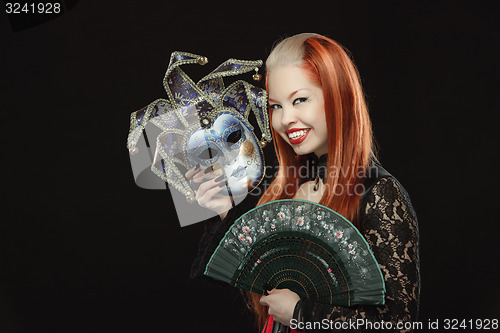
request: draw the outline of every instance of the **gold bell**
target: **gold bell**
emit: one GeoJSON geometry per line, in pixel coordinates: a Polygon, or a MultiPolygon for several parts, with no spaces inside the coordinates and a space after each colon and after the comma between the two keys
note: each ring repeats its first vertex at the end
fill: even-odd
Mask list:
{"type": "Polygon", "coordinates": [[[204,65],[208,63],[208,61],[207,57],[203,57],[201,56],[200,58],[199,56],[197,60],[199,65],[204,65]]]}
{"type": "Polygon", "coordinates": [[[262,79],[262,75],[258,73],[258,68],[255,68],[255,72],[256,72],[252,77],[254,81],[260,81],[262,79]]]}
{"type": "Polygon", "coordinates": [[[207,118],[202,118],[201,121],[201,126],[204,127],[209,127],[210,123],[210,120],[207,118]]]}
{"type": "Polygon", "coordinates": [[[188,192],[186,196],[186,199],[189,204],[193,203],[195,200],[195,199],[194,195],[190,192],[188,192]]]}
{"type": "Polygon", "coordinates": [[[130,154],[133,155],[137,154],[138,153],[138,149],[137,147],[133,147],[129,149],[130,154]]]}

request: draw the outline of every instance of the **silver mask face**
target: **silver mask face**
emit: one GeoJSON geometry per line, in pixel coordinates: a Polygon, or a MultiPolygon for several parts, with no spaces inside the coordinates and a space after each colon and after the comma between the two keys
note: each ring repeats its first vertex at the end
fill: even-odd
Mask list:
{"type": "Polygon", "coordinates": [[[263,168],[264,164],[262,151],[255,136],[252,131],[247,122],[232,112],[222,112],[212,121],[212,126],[195,130],[188,139],[186,146],[188,158],[191,168],[200,163],[202,170],[212,166],[216,175],[223,175],[227,178],[226,187],[219,193],[227,195],[229,190],[233,196],[239,196],[244,195],[256,187],[260,182],[263,176],[263,168]]]}

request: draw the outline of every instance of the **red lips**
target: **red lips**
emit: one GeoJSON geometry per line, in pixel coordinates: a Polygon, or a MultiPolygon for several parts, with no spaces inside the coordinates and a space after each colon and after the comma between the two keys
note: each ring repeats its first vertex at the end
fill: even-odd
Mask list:
{"type": "Polygon", "coordinates": [[[287,133],[291,133],[302,130],[306,130],[310,128],[291,128],[293,129],[289,129],[284,132],[287,133]]]}
{"type": "Polygon", "coordinates": [[[302,143],[307,137],[310,131],[310,128],[295,128],[287,130],[284,132],[287,134],[303,130],[307,130],[307,132],[299,138],[293,139],[288,136],[289,142],[294,145],[302,143]]]}

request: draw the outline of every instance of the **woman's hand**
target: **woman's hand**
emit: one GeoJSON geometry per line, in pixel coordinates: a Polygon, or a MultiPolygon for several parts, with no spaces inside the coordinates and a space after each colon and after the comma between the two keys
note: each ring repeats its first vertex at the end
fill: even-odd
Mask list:
{"type": "Polygon", "coordinates": [[[223,220],[227,213],[232,206],[231,200],[228,195],[222,196],[216,195],[224,188],[226,179],[223,176],[215,177],[211,168],[203,170],[198,165],[186,172],[185,177],[193,184],[198,187],[195,191],[195,198],[200,206],[214,211],[220,215],[223,220]]]}
{"type": "Polygon", "coordinates": [[[260,300],[261,305],[270,307],[268,313],[273,316],[274,320],[275,320],[286,326],[290,326],[290,322],[293,317],[293,314],[296,304],[301,298],[294,292],[288,289],[273,289],[267,292],[270,294],[267,296],[262,296],[260,300]]]}

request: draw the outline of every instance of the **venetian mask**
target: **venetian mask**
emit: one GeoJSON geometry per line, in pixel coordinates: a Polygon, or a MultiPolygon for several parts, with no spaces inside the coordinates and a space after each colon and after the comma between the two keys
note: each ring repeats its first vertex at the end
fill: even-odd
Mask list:
{"type": "Polygon", "coordinates": [[[219,173],[227,178],[227,187],[222,190],[222,194],[226,194],[228,189],[236,196],[244,194],[251,190],[260,183],[263,175],[263,155],[257,139],[245,120],[231,112],[221,112],[213,121],[212,125],[207,128],[201,128],[192,133],[187,142],[187,153],[190,165],[194,165],[199,164],[203,170],[208,167],[212,167],[216,175],[219,173]]]}
{"type": "MultiPolygon", "coordinates": [[[[226,187],[220,193],[236,196],[245,195],[259,184],[264,174],[264,161],[261,147],[271,140],[267,110],[267,92],[240,79],[225,88],[222,78],[252,71],[261,66],[262,61],[247,61],[230,59],[222,64],[195,84],[178,66],[190,63],[203,63],[204,57],[182,52],[173,52],[164,81],[165,89],[169,98],[156,100],[147,107],[132,114],[128,144],[132,165],[141,165],[139,169],[148,163],[134,163],[134,158],[146,159],[149,155],[149,165],[153,173],[183,194],[190,201],[194,201],[194,192],[184,175],[186,171],[199,164],[202,169],[212,167],[216,175],[224,175],[227,180],[226,187]],[[257,139],[254,129],[249,120],[249,115],[254,115],[261,132],[261,140],[257,139]],[[141,150],[140,143],[151,151],[147,154],[141,150]]],[[[134,170],[135,175],[142,170],[134,170]]]]}

